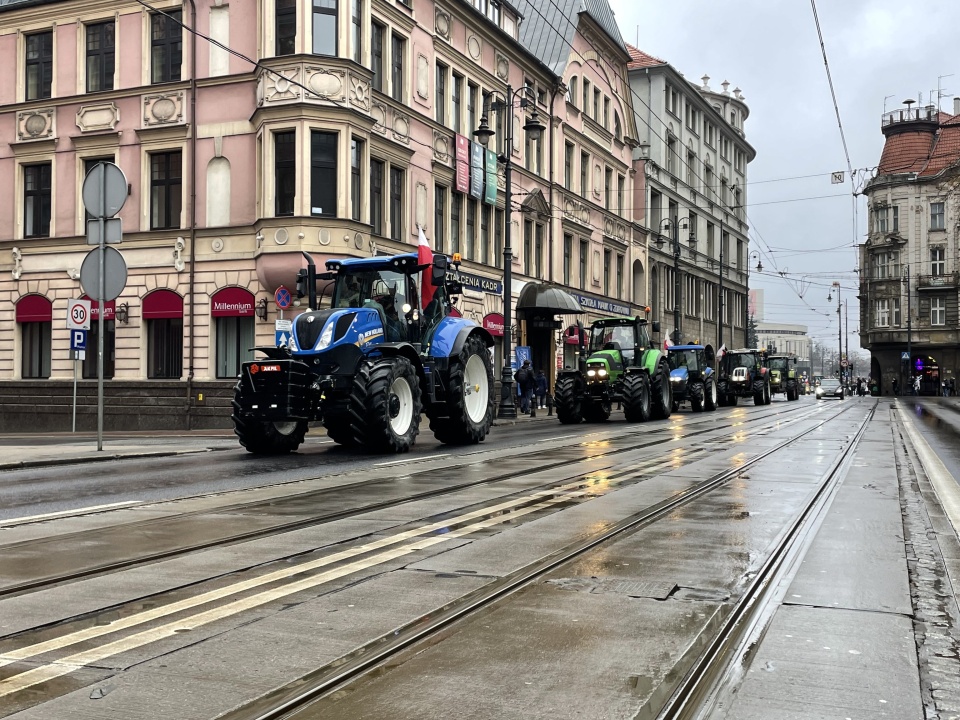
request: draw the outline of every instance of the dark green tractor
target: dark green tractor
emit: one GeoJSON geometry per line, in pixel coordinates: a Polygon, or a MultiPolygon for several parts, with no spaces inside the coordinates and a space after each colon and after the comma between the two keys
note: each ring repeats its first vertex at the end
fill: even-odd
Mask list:
{"type": "Polygon", "coordinates": [[[791,355],[768,355],[767,362],[770,372],[770,395],[785,394],[788,401],[799,400],[800,388],[796,366],[796,358],[791,355]]]}
{"type": "MultiPolygon", "coordinates": [[[[613,403],[622,403],[627,422],[642,422],[652,418],[668,418],[672,410],[672,395],[669,366],[665,355],[650,339],[647,319],[637,318],[610,318],[595,321],[590,328],[589,345],[581,348],[579,368],[560,371],[555,388],[555,402],[560,423],[601,422],[609,419],[613,403]]],[[[653,333],[659,333],[659,323],[653,323],[653,333]]]]}

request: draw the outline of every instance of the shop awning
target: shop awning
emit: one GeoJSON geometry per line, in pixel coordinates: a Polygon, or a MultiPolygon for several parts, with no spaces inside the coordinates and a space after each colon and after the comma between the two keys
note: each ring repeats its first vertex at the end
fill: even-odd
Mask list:
{"type": "Polygon", "coordinates": [[[183,300],[178,293],[165,289],[158,289],[146,295],[143,300],[142,309],[142,316],[144,320],[155,319],[173,319],[183,317],[183,300]]]}
{"type": "Polygon", "coordinates": [[[585,312],[579,302],[568,293],[558,287],[545,283],[528,283],[521,291],[516,307],[518,313],[545,315],[555,315],[578,314],[585,312]]]}
{"type": "Polygon", "coordinates": [[[52,302],[44,296],[35,294],[31,294],[23,297],[16,303],[16,322],[20,323],[37,322],[52,322],[52,302]]]}
{"type": "Polygon", "coordinates": [[[227,287],[216,292],[211,299],[211,316],[216,317],[253,317],[255,313],[254,309],[255,301],[254,295],[244,288],[234,287],[227,287]]]}

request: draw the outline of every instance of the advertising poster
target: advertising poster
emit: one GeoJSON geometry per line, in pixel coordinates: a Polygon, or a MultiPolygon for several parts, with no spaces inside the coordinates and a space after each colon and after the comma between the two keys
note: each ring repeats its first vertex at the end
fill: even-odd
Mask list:
{"type": "Polygon", "coordinates": [[[481,199],[483,192],[485,159],[484,148],[478,143],[470,142],[470,182],[469,195],[475,199],[481,199]]]}
{"type": "Polygon", "coordinates": [[[485,174],[485,185],[484,202],[491,205],[495,205],[497,201],[497,156],[495,152],[491,150],[485,150],[486,161],[485,174]]]}
{"type": "Polygon", "coordinates": [[[456,160],[455,164],[456,168],[455,188],[457,192],[466,194],[469,190],[470,178],[470,170],[469,166],[470,156],[470,140],[465,136],[458,134],[456,136],[456,160]]]}

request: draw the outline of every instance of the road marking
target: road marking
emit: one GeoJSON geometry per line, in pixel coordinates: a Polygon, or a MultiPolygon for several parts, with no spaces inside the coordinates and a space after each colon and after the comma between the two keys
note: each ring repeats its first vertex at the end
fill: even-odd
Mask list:
{"type": "MultiPolygon", "coordinates": [[[[258,593],[200,613],[59,659],[55,663],[17,674],[0,681],[0,698],[36,685],[62,676],[104,659],[174,635],[183,630],[192,630],[210,623],[372,567],[465,535],[568,501],[572,498],[589,494],[588,490],[575,491],[469,525],[442,534],[420,539],[416,541],[280,587],[258,593]]],[[[54,640],[2,655],[3,664],[51,650],[54,640]],[[28,655],[22,655],[26,650],[34,650],[28,655]]],[[[454,522],[450,520],[432,525],[445,527],[454,522]]],[[[123,621],[114,624],[106,631],[114,631],[123,621]]],[[[304,571],[304,566],[289,569],[298,573],[304,571]]],[[[72,644],[86,638],[78,638],[64,644],[72,644]]],[[[86,634],[82,631],[67,638],[86,634]]]]}
{"type": "Polygon", "coordinates": [[[117,508],[140,504],[143,501],[135,500],[86,507],[50,513],[0,520],[0,527],[10,527],[23,524],[51,519],[86,515],[117,508]]]}
{"type": "Polygon", "coordinates": [[[373,465],[378,467],[389,466],[407,463],[428,461],[440,458],[448,457],[452,454],[440,454],[408,458],[400,460],[376,463],[373,465]]]}

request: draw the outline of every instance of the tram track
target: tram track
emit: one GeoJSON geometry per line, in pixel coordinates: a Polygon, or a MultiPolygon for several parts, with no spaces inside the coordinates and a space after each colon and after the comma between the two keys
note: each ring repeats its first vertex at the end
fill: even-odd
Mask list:
{"type": "MultiPolygon", "coordinates": [[[[568,545],[441,608],[429,616],[419,618],[385,636],[371,640],[348,655],[258,699],[221,716],[221,720],[278,720],[282,718],[313,717],[309,710],[314,703],[328,697],[372,672],[400,662],[400,658],[412,656],[434,637],[489,609],[509,596],[541,579],[549,573],[622,536],[643,529],[737,478],[747,469],[785,449],[857,406],[847,405],[811,427],[744,461],[736,467],[716,474],[688,488],[625,518],[612,526],[585,539],[568,545]]],[[[818,490],[789,528],[783,534],[776,550],[764,563],[741,603],[741,622],[756,601],[756,593],[769,586],[775,574],[791,557],[784,549],[809,519],[812,506],[826,502],[824,486],[837,476],[837,471],[854,450],[875,409],[875,404],[862,423],[854,438],[835,460],[818,490]]],[[[717,652],[729,652],[729,646],[721,642],[717,652]]],[[[663,719],[685,717],[680,715],[665,715],[663,719]]],[[[728,642],[732,642],[733,634],[727,630],[728,642]]],[[[731,627],[741,627],[735,618],[731,627]]],[[[688,677],[697,677],[692,670],[688,677]]]]}
{"type": "MultiPolygon", "coordinates": [[[[439,498],[481,486],[489,486],[530,474],[530,466],[544,473],[567,467],[573,462],[585,463],[680,441],[690,444],[700,437],[714,433],[722,440],[726,431],[742,432],[745,425],[766,421],[772,429],[787,421],[800,421],[821,411],[820,406],[782,409],[775,415],[757,412],[742,416],[728,415],[723,418],[736,421],[718,427],[713,416],[705,416],[676,429],[674,425],[660,425],[638,436],[635,425],[630,432],[607,431],[590,434],[570,447],[586,446],[588,451],[575,458],[563,457],[563,449],[549,448],[525,453],[521,467],[482,478],[460,482],[291,520],[279,520],[269,526],[216,535],[216,527],[204,526],[204,519],[213,513],[222,516],[232,513],[252,514],[273,512],[282,518],[283,507],[300,505],[307,499],[321,501],[326,497],[347,496],[361,489],[369,493],[376,483],[391,485],[401,468],[394,466],[376,468],[385,476],[336,487],[291,494],[278,499],[233,503],[219,507],[182,513],[172,517],[154,518],[2,545],[5,557],[17,556],[16,563],[42,567],[44,556],[53,556],[51,546],[56,545],[56,560],[67,569],[0,586],[0,600],[64,584],[207,550],[274,536],[420,501],[439,498]],[[158,540],[164,526],[171,529],[168,533],[173,545],[107,561],[91,563],[91,545],[99,543],[121,549],[127,546],[123,538],[150,534],[158,540]],[[658,437],[624,447],[610,447],[618,441],[647,438],[654,434],[658,437]],[[202,535],[205,531],[215,535],[193,543],[182,543],[182,537],[202,535]],[[560,452],[560,459],[547,459],[560,452]]],[[[470,461],[420,469],[408,476],[414,480],[442,473],[455,476],[488,461],[489,451],[481,450],[469,454],[470,461]]],[[[526,490],[546,490],[549,482],[526,490]]],[[[417,460],[417,465],[430,462],[430,457],[417,460]]],[[[0,560],[0,575],[3,571],[3,560],[0,560]]],[[[356,474],[355,469],[343,474],[356,474]]]]}

